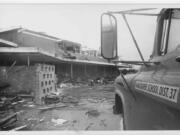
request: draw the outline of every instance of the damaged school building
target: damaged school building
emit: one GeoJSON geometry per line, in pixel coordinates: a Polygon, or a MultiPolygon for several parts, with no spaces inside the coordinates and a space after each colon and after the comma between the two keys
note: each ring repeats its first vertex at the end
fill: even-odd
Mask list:
{"type": "Polygon", "coordinates": [[[41,32],[37,32],[30,30],[18,27],[19,28],[13,28],[2,30],[0,30],[0,95],[6,94],[8,95],[21,93],[22,94],[28,94],[34,97],[34,101],[38,104],[42,104],[43,97],[49,93],[57,91],[57,84],[58,84],[69,79],[74,80],[77,82],[87,82],[92,79],[101,78],[115,78],[119,74],[118,70],[115,65],[102,58],[99,56],[85,55],[81,48],[81,44],[65,40],[55,37],[51,36],[41,32]]]}

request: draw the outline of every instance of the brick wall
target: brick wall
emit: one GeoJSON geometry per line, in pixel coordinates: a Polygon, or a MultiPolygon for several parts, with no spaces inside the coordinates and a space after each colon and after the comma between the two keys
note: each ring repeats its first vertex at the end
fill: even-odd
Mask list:
{"type": "Polygon", "coordinates": [[[1,74],[0,79],[1,77],[1,80],[7,81],[11,86],[7,91],[11,93],[32,93],[35,88],[35,66],[29,66],[31,67],[23,66],[14,66],[14,67],[10,69],[10,67],[0,67],[0,70],[1,72],[5,71],[7,72],[3,74],[5,75],[6,73],[6,77],[1,74]]]}
{"type": "Polygon", "coordinates": [[[42,97],[43,97],[48,94],[56,91],[55,84],[56,83],[55,78],[55,66],[51,65],[41,64],[37,64],[33,66],[14,66],[14,67],[10,69],[10,67],[0,67],[0,80],[8,82],[10,85],[10,87],[6,89],[8,95],[9,94],[15,94],[19,93],[30,94],[34,96],[35,101],[37,104],[41,104],[42,103],[41,101],[42,97]]]}

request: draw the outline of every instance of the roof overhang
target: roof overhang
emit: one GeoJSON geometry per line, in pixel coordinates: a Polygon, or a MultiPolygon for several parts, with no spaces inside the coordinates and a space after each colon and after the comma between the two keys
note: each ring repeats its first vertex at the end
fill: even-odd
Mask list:
{"type": "Polygon", "coordinates": [[[42,49],[31,47],[23,47],[13,48],[5,47],[1,47],[0,50],[0,64],[3,65],[7,65],[12,64],[15,60],[17,64],[23,64],[23,65],[28,63],[29,60],[30,62],[31,63],[49,63],[58,62],[59,60],[52,55],[52,54],[42,50],[42,49]]]}
{"type": "Polygon", "coordinates": [[[66,63],[83,64],[91,64],[95,65],[110,66],[116,66],[115,64],[111,63],[98,62],[92,61],[79,60],[63,59],[65,58],[55,56],[55,54],[53,54],[43,50],[43,49],[32,47],[21,47],[15,48],[5,47],[1,47],[0,50],[0,64],[3,65],[11,65],[15,60],[17,64],[27,64],[29,60],[31,64],[32,63],[47,63],[51,64],[66,63]]]}

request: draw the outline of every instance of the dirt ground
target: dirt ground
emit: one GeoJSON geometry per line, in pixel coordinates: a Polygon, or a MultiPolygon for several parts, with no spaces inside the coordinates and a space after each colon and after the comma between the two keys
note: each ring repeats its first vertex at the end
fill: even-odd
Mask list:
{"type": "Polygon", "coordinates": [[[43,111],[39,109],[41,106],[34,105],[32,101],[26,101],[19,106],[16,111],[20,113],[18,120],[18,126],[27,125],[27,128],[22,130],[35,131],[58,130],[88,130],[92,131],[109,130],[121,130],[120,124],[121,116],[119,115],[114,115],[112,108],[114,104],[114,95],[113,86],[110,84],[107,85],[87,86],[84,85],[76,87],[66,88],[61,88],[61,94],[71,96],[73,100],[71,103],[67,98],[67,103],[65,99],[63,103],[58,103],[64,107],[58,107],[50,109],[43,111]]]}

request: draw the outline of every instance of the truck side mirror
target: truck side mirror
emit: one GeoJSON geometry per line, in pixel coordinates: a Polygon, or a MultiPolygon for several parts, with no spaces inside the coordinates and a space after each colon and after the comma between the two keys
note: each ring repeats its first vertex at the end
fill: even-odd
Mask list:
{"type": "Polygon", "coordinates": [[[104,56],[104,58],[109,60],[116,59],[117,57],[117,23],[116,18],[112,15],[107,13],[103,13],[105,14],[102,14],[101,19],[101,54],[103,58],[104,56]]]}

